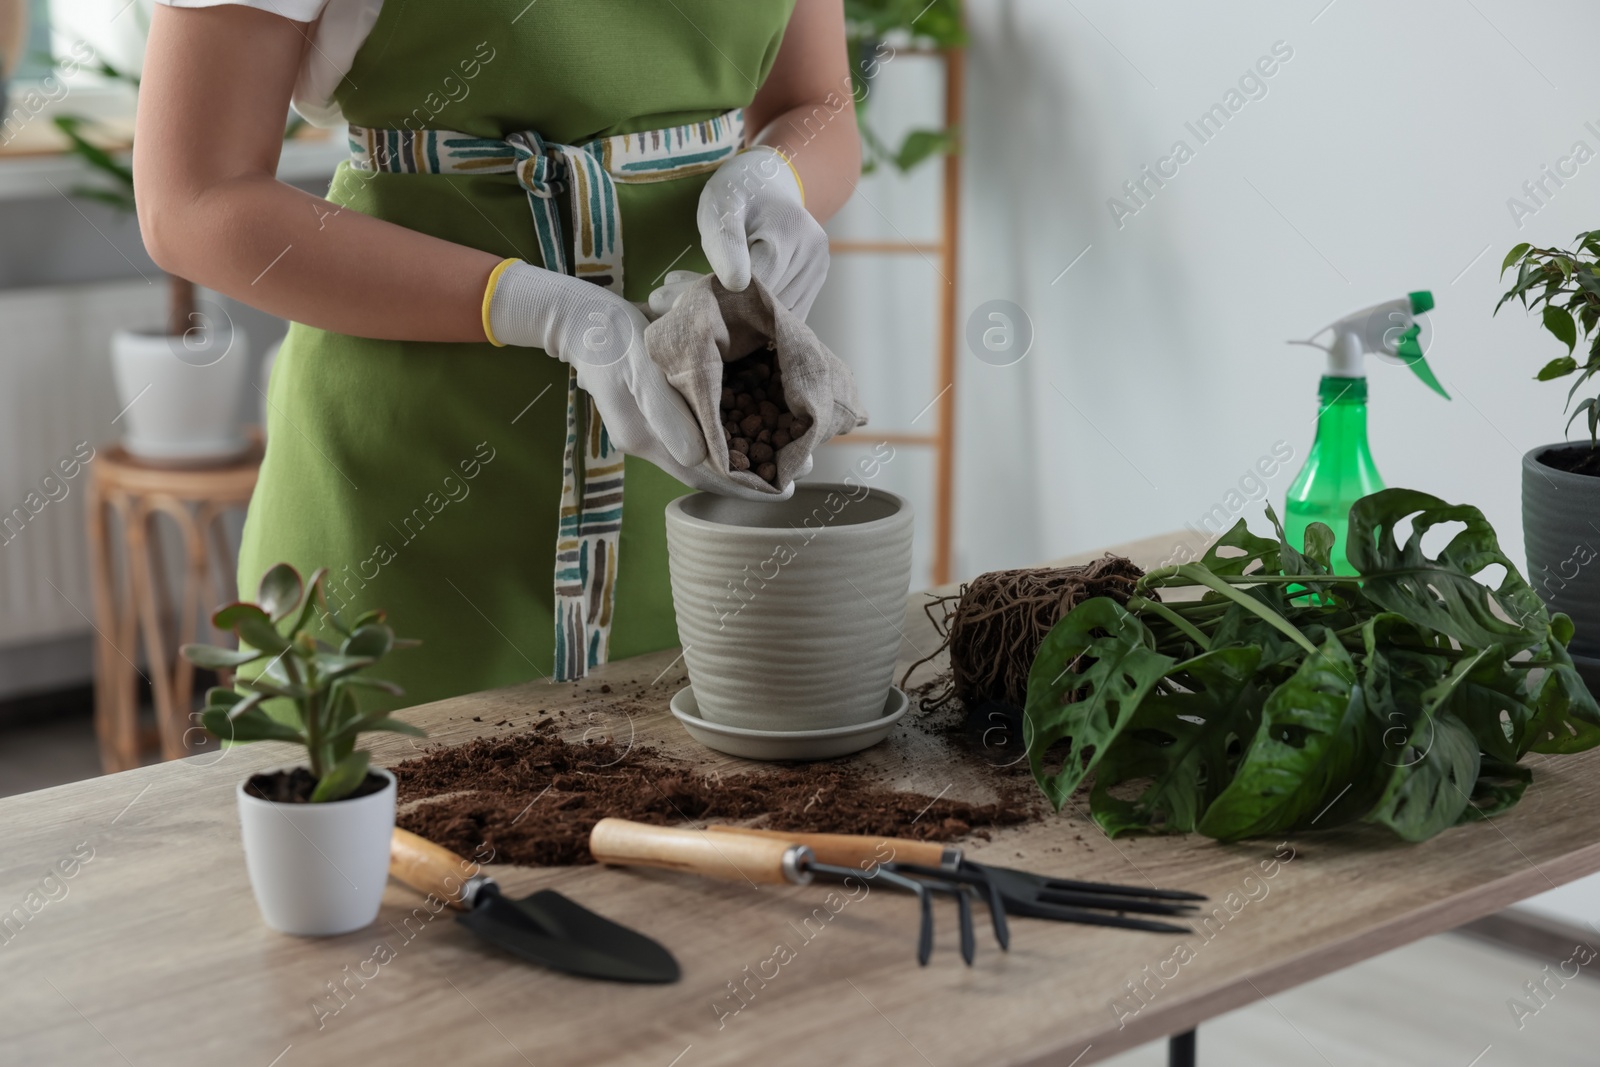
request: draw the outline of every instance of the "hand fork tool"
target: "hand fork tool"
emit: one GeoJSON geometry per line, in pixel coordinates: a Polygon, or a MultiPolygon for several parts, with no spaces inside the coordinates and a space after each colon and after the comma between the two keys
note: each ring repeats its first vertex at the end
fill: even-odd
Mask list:
{"type": "MultiPolygon", "coordinates": [[[[970,966],[976,953],[971,900],[979,895],[969,883],[944,877],[944,871],[915,878],[875,862],[849,866],[821,862],[805,843],[753,835],[712,834],[697,830],[646,825],[610,817],[597,822],[590,835],[590,851],[597,861],[605,864],[655,867],[756,884],[807,884],[815,875],[842,882],[851,878],[897,888],[919,896],[920,920],[917,953],[918,963],[926,966],[933,947],[932,897],[935,893],[952,895],[957,903],[962,958],[970,966]]],[[[997,940],[1004,950],[1009,942],[1003,907],[993,895],[980,897],[989,906],[997,940]]]]}
{"type": "Polygon", "coordinates": [[[942,843],[863,835],[821,834],[714,825],[709,830],[731,836],[761,837],[808,846],[819,859],[833,865],[850,866],[872,863],[898,873],[930,877],[975,887],[991,902],[991,909],[1016,915],[1161,933],[1189,933],[1190,928],[1170,923],[1131,917],[1128,913],[1181,917],[1195,910],[1193,902],[1207,899],[1204,895],[1181,890],[1157,889],[1056,878],[967,860],[960,848],[942,843]]]}

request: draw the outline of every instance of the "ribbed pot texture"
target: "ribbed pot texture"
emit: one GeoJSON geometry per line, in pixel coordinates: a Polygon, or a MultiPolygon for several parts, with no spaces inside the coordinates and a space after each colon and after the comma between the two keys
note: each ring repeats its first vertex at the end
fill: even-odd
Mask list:
{"type": "Polygon", "coordinates": [[[809,484],[798,486],[790,501],[774,503],[746,501],[701,493],[677,499],[665,510],[669,565],[679,635],[701,716],[711,722],[763,730],[812,730],[864,723],[883,716],[899,648],[910,581],[913,513],[906,501],[892,494],[858,485],[809,484]]]}
{"type": "Polygon", "coordinates": [[[1572,618],[1575,630],[1569,651],[1576,656],[1600,657],[1600,477],[1571,473],[1542,464],[1538,457],[1549,451],[1573,446],[1559,444],[1536,447],[1524,455],[1522,473],[1522,508],[1529,581],[1550,611],[1564,612],[1572,618]]]}

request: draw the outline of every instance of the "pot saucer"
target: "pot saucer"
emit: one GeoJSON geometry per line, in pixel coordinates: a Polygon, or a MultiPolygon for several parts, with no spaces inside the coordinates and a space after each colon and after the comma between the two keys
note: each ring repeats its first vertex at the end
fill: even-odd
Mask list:
{"type": "Polygon", "coordinates": [[[695,740],[712,749],[741,758],[757,760],[817,760],[835,758],[866,749],[884,739],[911,705],[907,695],[897,687],[891,687],[882,716],[865,723],[832,728],[794,731],[766,731],[718,724],[701,719],[692,685],[687,685],[671,697],[670,710],[695,740]]]}

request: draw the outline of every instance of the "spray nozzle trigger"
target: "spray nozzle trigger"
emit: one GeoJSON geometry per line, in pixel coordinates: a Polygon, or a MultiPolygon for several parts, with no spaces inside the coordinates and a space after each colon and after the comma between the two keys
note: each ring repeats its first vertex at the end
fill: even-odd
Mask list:
{"type": "Polygon", "coordinates": [[[1450,399],[1449,394],[1438,380],[1427,363],[1419,342],[1420,324],[1414,324],[1400,335],[1397,341],[1396,356],[1407,364],[1422,382],[1446,399],[1450,399]]]}
{"type": "Polygon", "coordinates": [[[1420,341],[1421,325],[1416,318],[1435,307],[1431,292],[1418,291],[1401,298],[1356,311],[1324,327],[1306,339],[1288,342],[1317,348],[1329,354],[1327,376],[1335,378],[1365,378],[1365,356],[1375,354],[1394,358],[1405,364],[1427,387],[1449,400],[1449,395],[1426,362],[1420,341]],[[1314,339],[1329,333],[1332,339],[1326,345],[1314,339]]]}

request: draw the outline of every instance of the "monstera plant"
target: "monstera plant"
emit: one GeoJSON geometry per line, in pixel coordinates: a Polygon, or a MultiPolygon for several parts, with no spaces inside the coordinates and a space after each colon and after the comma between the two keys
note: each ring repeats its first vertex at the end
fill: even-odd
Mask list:
{"type": "Polygon", "coordinates": [[[1486,819],[1515,805],[1533,778],[1526,753],[1574,753],[1600,744],[1600,710],[1567,654],[1571,620],[1548,612],[1499,545],[1480,511],[1410,490],[1388,489],[1360,499],[1350,510],[1347,546],[1354,577],[1332,573],[1330,528],[1313,522],[1300,548],[1289,544],[1271,513],[1277,536],[1257,536],[1241,520],[1197,563],[1159,568],[1143,576],[1126,606],[1104,597],[1082,602],[1047,634],[1029,673],[1025,730],[1034,775],[1058,809],[1086,784],[1088,811],[1107,833],[1195,831],[1224,841],[1323,829],[1359,821],[1385,828],[1406,841],[1421,841],[1459,823],[1486,819]],[[1158,591],[1186,587],[1202,592],[1200,599],[1158,600],[1158,591]],[[1453,535],[1435,555],[1422,546],[1432,530],[1453,535]]]}

